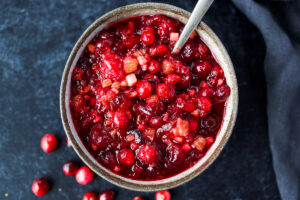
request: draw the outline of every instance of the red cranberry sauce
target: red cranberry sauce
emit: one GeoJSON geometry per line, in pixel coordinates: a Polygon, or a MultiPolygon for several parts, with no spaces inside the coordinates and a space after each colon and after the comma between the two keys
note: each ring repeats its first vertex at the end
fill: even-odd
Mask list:
{"type": "Polygon", "coordinates": [[[130,18],[114,24],[99,33],[87,46],[72,73],[71,94],[70,105],[74,124],[82,140],[88,149],[101,164],[112,171],[125,177],[140,180],[158,180],[175,175],[192,166],[203,157],[214,141],[222,121],[225,102],[230,93],[230,89],[226,82],[223,71],[213,58],[209,49],[200,39],[196,33],[192,35],[178,55],[172,55],[171,51],[181,32],[184,25],[178,21],[161,15],[155,15],[130,18]]]}

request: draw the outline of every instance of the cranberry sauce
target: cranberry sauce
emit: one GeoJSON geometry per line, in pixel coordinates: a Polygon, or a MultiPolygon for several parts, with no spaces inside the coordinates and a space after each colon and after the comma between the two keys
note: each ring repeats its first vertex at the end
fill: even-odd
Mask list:
{"type": "Polygon", "coordinates": [[[161,15],[153,16],[141,16],[127,19],[109,26],[108,28],[98,33],[95,37],[86,47],[72,73],[70,105],[74,124],[83,142],[93,156],[106,168],[122,176],[138,180],[157,180],[169,177],[177,174],[192,166],[203,157],[214,141],[222,121],[225,102],[230,93],[230,89],[226,82],[223,71],[213,58],[209,49],[194,32],[178,55],[172,55],[171,51],[179,37],[184,25],[178,21],[161,15]]]}

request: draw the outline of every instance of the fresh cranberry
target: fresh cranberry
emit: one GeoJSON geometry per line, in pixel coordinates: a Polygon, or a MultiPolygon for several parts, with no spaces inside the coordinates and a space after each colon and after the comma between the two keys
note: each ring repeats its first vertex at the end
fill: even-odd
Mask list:
{"type": "Polygon", "coordinates": [[[147,27],[143,32],[141,36],[141,40],[142,40],[144,44],[149,45],[151,45],[155,40],[155,35],[154,31],[151,27],[147,27]]]}
{"type": "Polygon", "coordinates": [[[189,100],[185,102],[184,105],[183,110],[189,112],[191,112],[195,110],[196,108],[195,104],[190,100],[189,100]]]}
{"type": "Polygon", "coordinates": [[[99,196],[98,200],[114,200],[115,196],[114,192],[110,190],[106,190],[104,191],[99,194],[99,196]]]}
{"type": "Polygon", "coordinates": [[[32,185],[32,191],[36,196],[40,197],[44,195],[49,191],[50,187],[46,179],[42,178],[39,178],[35,180],[34,181],[32,185]]]}
{"type": "Polygon", "coordinates": [[[158,29],[158,34],[163,38],[161,39],[165,39],[169,37],[170,33],[170,32],[174,32],[176,28],[176,25],[174,21],[169,19],[166,19],[162,21],[163,22],[159,24],[158,29]]]}
{"type": "Polygon", "coordinates": [[[226,101],[227,97],[230,95],[230,87],[227,85],[222,85],[218,87],[217,88],[215,94],[215,100],[218,102],[222,102],[226,101]]]}
{"type": "Polygon", "coordinates": [[[207,116],[204,118],[203,118],[201,123],[202,127],[203,127],[209,131],[211,131],[209,132],[215,131],[218,126],[218,122],[216,117],[213,115],[209,115],[207,116]]]}
{"type": "Polygon", "coordinates": [[[158,74],[160,72],[161,68],[160,63],[156,60],[151,60],[149,63],[148,67],[148,71],[153,74],[158,74]]]}
{"type": "Polygon", "coordinates": [[[145,163],[151,165],[155,164],[157,160],[157,152],[155,148],[149,145],[143,145],[139,150],[139,151],[138,155],[140,160],[145,163]]]}
{"type": "Polygon", "coordinates": [[[56,135],[51,134],[47,134],[43,136],[41,140],[41,146],[42,150],[46,153],[50,153],[54,151],[54,149],[55,151],[58,145],[58,142],[55,136],[56,135]]]}
{"type": "Polygon", "coordinates": [[[163,44],[160,44],[155,47],[156,48],[150,49],[150,54],[153,56],[161,56],[165,55],[168,51],[168,47],[167,46],[163,44]]]}
{"type": "Polygon", "coordinates": [[[139,97],[144,99],[150,96],[152,92],[152,86],[149,82],[145,81],[141,81],[139,82],[138,82],[137,86],[136,91],[139,97]]]}
{"type": "Polygon", "coordinates": [[[179,75],[175,74],[169,74],[164,80],[166,84],[167,84],[171,85],[176,83],[182,80],[182,79],[179,75]]]}
{"type": "Polygon", "coordinates": [[[119,110],[114,113],[113,122],[115,127],[121,129],[125,129],[128,125],[129,122],[128,117],[124,111],[120,110],[119,110]]]}
{"type": "Polygon", "coordinates": [[[155,200],[171,200],[171,195],[169,191],[165,190],[164,191],[160,191],[156,192],[155,196],[155,200]]]}
{"type": "Polygon", "coordinates": [[[208,76],[212,67],[210,61],[206,60],[196,60],[193,64],[193,73],[195,73],[198,77],[202,79],[208,76]]]}
{"type": "Polygon", "coordinates": [[[76,180],[79,184],[84,185],[88,184],[89,183],[93,180],[94,176],[94,172],[90,170],[87,166],[82,166],[84,167],[80,167],[76,174],[76,180]]]}
{"type": "Polygon", "coordinates": [[[197,44],[193,42],[187,42],[183,48],[180,55],[181,55],[182,59],[186,62],[190,62],[197,57],[198,50],[197,48],[197,44]]]}
{"type": "Polygon", "coordinates": [[[71,161],[67,162],[63,165],[63,172],[68,176],[74,176],[77,172],[79,168],[79,167],[75,162],[71,161]]]}
{"type": "Polygon", "coordinates": [[[175,144],[169,144],[167,148],[166,149],[166,160],[169,166],[170,167],[174,167],[178,165],[182,162],[184,158],[184,154],[183,151],[180,146],[179,146],[175,144]]]}
{"type": "Polygon", "coordinates": [[[199,43],[198,47],[198,51],[200,54],[201,58],[205,58],[208,57],[210,52],[207,46],[203,43],[199,43]]]}
{"type": "Polygon", "coordinates": [[[212,88],[208,87],[204,88],[199,91],[199,96],[207,97],[208,98],[212,98],[214,94],[214,90],[212,88]]]}
{"type": "Polygon", "coordinates": [[[217,85],[217,77],[214,77],[210,76],[212,77],[209,76],[207,80],[208,85],[211,87],[216,87],[217,85]]]}
{"type": "Polygon", "coordinates": [[[148,73],[146,74],[142,77],[142,80],[147,81],[149,81],[151,83],[157,84],[161,81],[160,80],[157,75],[152,74],[148,73]]]}
{"type": "Polygon", "coordinates": [[[97,125],[93,127],[89,136],[89,138],[90,144],[92,149],[96,151],[97,150],[100,148],[104,148],[108,146],[112,142],[112,138],[110,134],[106,132],[105,131],[105,130],[101,124],[97,124],[97,125]]]}
{"type": "Polygon", "coordinates": [[[121,164],[129,166],[130,165],[132,165],[135,161],[135,156],[132,150],[128,149],[123,149],[119,152],[118,157],[118,159],[121,164]]]}
{"type": "Polygon", "coordinates": [[[189,85],[191,80],[191,76],[189,67],[186,66],[182,66],[179,73],[181,76],[181,81],[178,82],[177,85],[182,88],[187,88],[189,85]]]}
{"type": "Polygon", "coordinates": [[[157,46],[156,49],[156,55],[161,56],[162,56],[168,52],[168,47],[166,45],[162,44],[161,44],[157,46]]]}
{"type": "Polygon", "coordinates": [[[157,95],[161,98],[167,98],[169,95],[169,89],[168,85],[167,85],[163,83],[162,83],[158,85],[156,89],[156,91],[157,95]]]}
{"type": "Polygon", "coordinates": [[[144,200],[142,197],[138,196],[137,196],[132,199],[134,200],[144,200]]]}
{"type": "Polygon", "coordinates": [[[213,77],[219,77],[223,76],[224,73],[222,69],[218,64],[214,64],[214,65],[211,71],[210,75],[213,77]]]}
{"type": "Polygon", "coordinates": [[[97,200],[97,194],[92,192],[88,192],[86,193],[85,193],[82,199],[83,200],[97,200]]]}
{"type": "Polygon", "coordinates": [[[67,147],[72,148],[72,145],[69,139],[67,138],[69,137],[66,137],[66,141],[67,147]]]}

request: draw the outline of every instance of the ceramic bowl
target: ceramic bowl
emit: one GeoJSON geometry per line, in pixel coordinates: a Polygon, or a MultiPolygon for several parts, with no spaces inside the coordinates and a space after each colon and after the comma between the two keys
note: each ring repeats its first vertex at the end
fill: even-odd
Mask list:
{"type": "Polygon", "coordinates": [[[214,57],[223,69],[227,82],[231,89],[231,93],[226,102],[226,110],[222,125],[214,143],[203,158],[192,167],[174,176],[160,180],[154,181],[133,180],[116,174],[107,169],[98,163],[88,151],[80,139],[72,121],[69,105],[70,95],[71,73],[75,66],[84,48],[97,33],[110,24],[125,18],[141,15],[156,14],[162,14],[180,21],[186,23],[190,15],[190,13],[180,8],[171,5],[158,3],[139,3],[118,8],[102,16],[89,26],[81,36],[75,45],[68,59],[63,73],[60,92],[60,108],[63,125],[66,133],[75,151],[84,162],[88,166],[98,175],[110,182],[124,188],[140,191],[154,191],[172,188],[180,185],[196,177],[206,169],[217,158],[230,136],[235,122],[238,105],[238,91],[236,78],[233,66],[229,56],[222,43],[212,30],[203,22],[198,25],[197,31],[201,39],[210,49],[214,57]]]}

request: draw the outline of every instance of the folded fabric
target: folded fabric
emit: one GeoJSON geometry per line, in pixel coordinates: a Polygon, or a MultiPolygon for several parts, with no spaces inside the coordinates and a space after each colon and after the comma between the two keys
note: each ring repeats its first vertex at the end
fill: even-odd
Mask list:
{"type": "Polygon", "coordinates": [[[300,1],[265,1],[265,4],[271,6],[269,8],[258,3],[252,0],[233,0],[234,4],[248,17],[251,22],[257,26],[263,36],[266,46],[266,54],[264,66],[267,89],[267,107],[269,136],[274,168],[279,189],[282,199],[291,200],[300,199],[300,105],[300,53],[299,49],[300,27],[300,1]],[[272,4],[277,4],[276,8],[276,13],[272,14],[272,4]],[[280,13],[281,18],[275,15],[280,13]],[[283,5],[278,9],[278,4],[283,5]]]}

